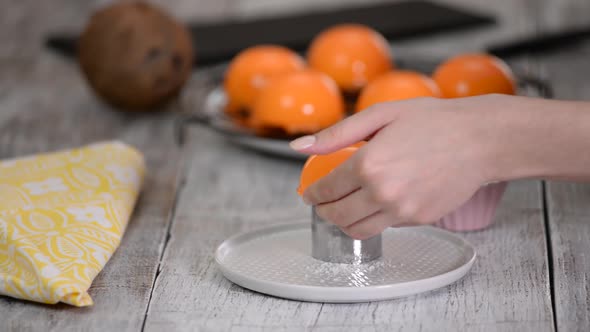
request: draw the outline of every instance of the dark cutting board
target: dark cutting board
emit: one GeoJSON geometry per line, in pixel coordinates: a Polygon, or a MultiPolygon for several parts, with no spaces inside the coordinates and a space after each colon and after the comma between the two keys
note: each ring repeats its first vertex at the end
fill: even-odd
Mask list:
{"type": "MultiPolygon", "coordinates": [[[[196,50],[196,63],[203,64],[226,61],[242,49],[259,44],[281,44],[303,53],[312,38],[320,31],[335,24],[346,23],[360,23],[374,28],[390,40],[399,40],[405,38],[411,38],[454,29],[465,28],[493,23],[494,19],[488,16],[478,14],[465,10],[424,1],[411,1],[394,3],[376,4],[326,11],[320,11],[292,15],[244,21],[225,21],[206,24],[188,23],[196,50]]],[[[76,52],[76,37],[72,35],[51,35],[46,42],[49,47],[68,56],[74,56],[76,52]]]]}

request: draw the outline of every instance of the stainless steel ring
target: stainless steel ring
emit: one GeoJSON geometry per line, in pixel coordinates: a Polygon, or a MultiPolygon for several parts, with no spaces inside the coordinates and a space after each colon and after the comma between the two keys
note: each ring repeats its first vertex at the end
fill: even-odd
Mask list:
{"type": "Polygon", "coordinates": [[[370,262],[382,256],[382,239],[381,234],[365,240],[357,240],[350,237],[342,231],[336,226],[325,221],[316,214],[315,207],[312,207],[312,257],[327,262],[335,263],[360,264],[370,262]]]}

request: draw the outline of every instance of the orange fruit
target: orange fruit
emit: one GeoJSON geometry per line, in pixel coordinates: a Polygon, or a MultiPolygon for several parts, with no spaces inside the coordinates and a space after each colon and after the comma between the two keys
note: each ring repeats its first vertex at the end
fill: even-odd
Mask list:
{"type": "Polygon", "coordinates": [[[308,158],[302,169],[300,177],[300,183],[297,191],[299,195],[302,195],[309,186],[328,174],[334,169],[351,157],[357,150],[366,143],[362,141],[360,142],[332,153],[324,155],[313,155],[308,158]]]}
{"type": "Polygon", "coordinates": [[[229,100],[230,107],[226,108],[227,113],[231,115],[235,115],[240,112],[248,111],[253,105],[260,92],[267,84],[269,79],[273,77],[304,69],[305,65],[303,59],[296,53],[282,46],[268,45],[261,45],[245,49],[236,56],[230,63],[225,75],[224,84],[224,88],[229,100]]]}
{"type": "Polygon", "coordinates": [[[309,66],[323,72],[332,77],[343,91],[353,93],[358,91],[374,78],[392,69],[393,65],[391,52],[388,43],[383,36],[376,31],[366,26],[355,24],[336,25],[318,34],[311,43],[307,55],[309,66]]]}
{"type": "Polygon", "coordinates": [[[337,87],[333,80],[323,73],[308,69],[277,77],[270,81],[267,87],[263,89],[253,108],[249,121],[250,126],[259,132],[279,130],[290,136],[300,134],[314,133],[329,126],[341,120],[345,115],[344,103],[337,87]]]}
{"type": "Polygon", "coordinates": [[[494,56],[486,54],[465,54],[454,57],[439,65],[434,74],[433,78],[440,87],[443,97],[448,98],[454,98],[480,95],[492,93],[510,94],[512,95],[516,93],[516,83],[513,73],[505,62],[494,56]]]}
{"type": "Polygon", "coordinates": [[[401,100],[422,97],[440,97],[440,90],[435,82],[429,77],[417,72],[416,71],[393,71],[380,76],[367,85],[361,92],[356,105],[356,112],[361,111],[374,104],[383,102],[401,100]]]}

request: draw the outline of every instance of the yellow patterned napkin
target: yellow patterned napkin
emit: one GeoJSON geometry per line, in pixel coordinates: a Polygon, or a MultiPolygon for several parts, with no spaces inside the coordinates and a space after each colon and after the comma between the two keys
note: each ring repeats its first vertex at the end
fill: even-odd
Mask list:
{"type": "Polygon", "coordinates": [[[96,275],[100,272],[119,244],[139,193],[145,170],[143,156],[134,149],[120,142],[110,142],[91,145],[83,148],[10,160],[0,161],[0,294],[17,298],[52,304],[62,302],[77,306],[87,306],[93,303],[87,291],[96,275]]]}

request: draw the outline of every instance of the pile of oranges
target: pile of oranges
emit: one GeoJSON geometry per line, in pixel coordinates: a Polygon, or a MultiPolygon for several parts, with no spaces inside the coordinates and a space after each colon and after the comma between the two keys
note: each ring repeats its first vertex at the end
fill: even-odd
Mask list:
{"type": "Polygon", "coordinates": [[[421,97],[456,98],[492,93],[515,94],[516,88],[514,76],[508,66],[498,58],[485,54],[464,54],[451,58],[439,65],[432,76],[413,71],[397,69],[388,43],[382,35],[368,27],[356,24],[344,24],[329,28],[316,36],[311,43],[305,59],[290,49],[275,45],[260,45],[243,50],[230,63],[224,79],[224,87],[228,100],[225,111],[228,116],[241,125],[248,126],[261,136],[289,138],[316,132],[332,125],[351,113],[362,111],[377,103],[421,97]]]}

